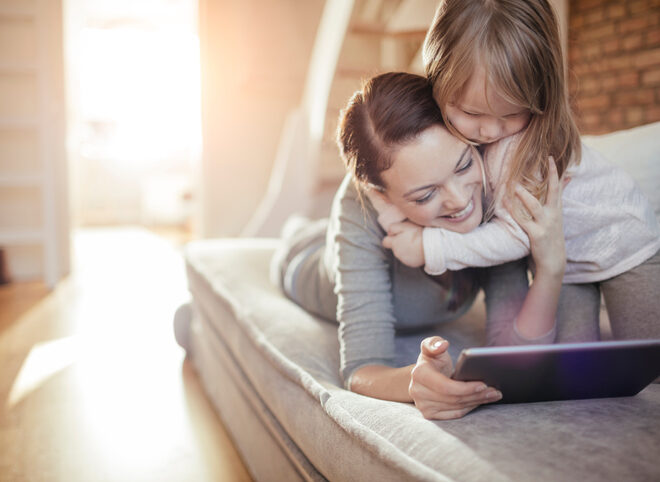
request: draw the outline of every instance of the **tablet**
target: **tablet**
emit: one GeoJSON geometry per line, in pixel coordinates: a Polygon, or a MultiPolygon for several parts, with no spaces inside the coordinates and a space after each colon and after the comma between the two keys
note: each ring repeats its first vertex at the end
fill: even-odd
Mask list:
{"type": "Polygon", "coordinates": [[[501,391],[504,397],[498,403],[513,403],[628,396],[635,395],[660,375],[660,339],[559,344],[468,348],[462,351],[457,362],[453,379],[465,381],[481,381],[501,391]]]}

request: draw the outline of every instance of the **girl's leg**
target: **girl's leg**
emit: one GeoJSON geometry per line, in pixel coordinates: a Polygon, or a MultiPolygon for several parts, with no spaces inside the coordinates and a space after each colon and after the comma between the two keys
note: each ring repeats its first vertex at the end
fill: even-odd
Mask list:
{"type": "Polygon", "coordinates": [[[600,293],[598,285],[587,283],[585,284],[564,284],[561,290],[557,313],[557,335],[556,342],[561,343],[567,343],[596,341],[600,340],[599,325],[600,293]]]}
{"type": "Polygon", "coordinates": [[[603,282],[601,284],[611,325],[613,338],[618,339],[648,339],[653,338],[660,339],[660,251],[648,260],[635,268],[603,282]]]}

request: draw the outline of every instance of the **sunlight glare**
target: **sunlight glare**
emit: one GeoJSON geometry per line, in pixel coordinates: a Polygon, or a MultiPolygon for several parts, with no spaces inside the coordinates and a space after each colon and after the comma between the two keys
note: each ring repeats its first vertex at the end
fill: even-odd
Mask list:
{"type": "Polygon", "coordinates": [[[58,373],[74,363],[79,358],[80,346],[77,337],[72,336],[64,338],[36,344],[29,352],[12,386],[7,402],[8,409],[12,408],[58,373]]]}
{"type": "Polygon", "coordinates": [[[152,163],[176,155],[189,158],[201,148],[201,134],[199,52],[197,35],[184,30],[156,32],[126,26],[112,29],[84,28],[80,35],[81,55],[81,88],[79,92],[82,118],[103,122],[114,121],[114,131],[109,134],[108,145],[85,145],[82,154],[89,157],[103,157],[115,163],[130,165],[135,162],[152,163]],[[93,152],[95,147],[103,149],[102,153],[93,152]]]}

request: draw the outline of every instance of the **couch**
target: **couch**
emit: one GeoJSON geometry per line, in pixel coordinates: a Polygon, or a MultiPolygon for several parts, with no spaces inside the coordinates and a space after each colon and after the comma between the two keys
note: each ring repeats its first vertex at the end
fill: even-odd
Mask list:
{"type": "MultiPolygon", "coordinates": [[[[269,279],[269,261],[279,241],[271,238],[230,238],[194,241],[185,248],[185,260],[192,301],[178,309],[175,318],[176,339],[185,347],[217,412],[228,429],[251,475],[257,480],[326,480],[528,481],[574,480],[589,481],[660,480],[660,384],[652,384],[634,397],[482,406],[461,419],[446,421],[426,421],[414,405],[367,398],[343,389],[338,373],[339,355],[336,325],[314,317],[284,297],[269,279]]],[[[629,170],[650,197],[660,218],[660,122],[634,129],[583,139],[629,170]]],[[[484,306],[480,299],[463,318],[434,331],[450,340],[452,357],[464,347],[484,344],[484,306]]],[[[433,333],[429,332],[397,336],[401,365],[414,362],[421,339],[433,333]]]]}

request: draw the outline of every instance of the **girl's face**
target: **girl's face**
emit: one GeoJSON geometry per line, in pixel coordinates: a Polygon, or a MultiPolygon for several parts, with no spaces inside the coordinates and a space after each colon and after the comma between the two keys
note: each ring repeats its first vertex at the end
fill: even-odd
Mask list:
{"type": "Polygon", "coordinates": [[[491,85],[486,91],[485,74],[484,68],[478,67],[471,77],[460,98],[444,106],[445,114],[453,126],[466,138],[478,144],[488,144],[516,133],[526,127],[530,119],[530,110],[511,103],[498,94],[491,85]]]}
{"type": "Polygon", "coordinates": [[[417,138],[395,150],[391,167],[381,173],[385,186],[385,194],[390,202],[397,206],[410,221],[423,226],[440,227],[464,234],[474,229],[482,222],[482,175],[479,160],[473,158],[474,149],[454,136],[444,127],[437,125],[424,130],[417,138]]]}

